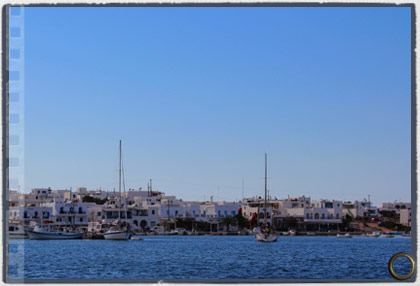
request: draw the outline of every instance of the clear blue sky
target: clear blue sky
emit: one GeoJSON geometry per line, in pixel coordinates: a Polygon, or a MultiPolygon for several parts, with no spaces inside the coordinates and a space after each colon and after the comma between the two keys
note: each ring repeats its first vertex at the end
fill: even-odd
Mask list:
{"type": "Polygon", "coordinates": [[[145,187],[151,177],[155,188],[182,198],[204,200],[214,195],[217,200],[236,200],[242,198],[241,179],[245,180],[245,196],[264,195],[264,152],[268,153],[269,188],[273,196],[311,195],[313,199],[330,198],[345,200],[360,200],[370,195],[374,203],[397,200],[410,201],[410,149],[411,47],[410,8],[396,8],[45,8],[25,8],[25,181],[26,191],[33,187],[65,188],[83,186],[111,190],[118,185],[118,140],[122,138],[126,172],[126,185],[131,188],[145,187]]]}

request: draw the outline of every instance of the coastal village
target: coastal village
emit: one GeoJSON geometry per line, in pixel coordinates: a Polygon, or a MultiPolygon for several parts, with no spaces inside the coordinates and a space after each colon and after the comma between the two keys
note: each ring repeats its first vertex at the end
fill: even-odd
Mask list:
{"type": "MultiPolygon", "coordinates": [[[[212,196],[209,201],[185,201],[175,196],[152,190],[151,181],[146,190],[141,188],[137,190],[131,189],[121,194],[112,191],[92,190],[82,187],[74,191],[70,189],[62,190],[53,190],[49,188],[34,188],[27,195],[14,190],[9,191],[9,233],[11,237],[15,227],[21,226],[25,232],[33,228],[34,222],[41,222],[61,229],[71,225],[85,233],[85,238],[96,238],[95,234],[103,233],[117,218],[123,220],[134,234],[241,234],[252,234],[252,229],[262,225],[264,221],[264,197],[243,198],[239,201],[214,201],[212,196]]],[[[268,197],[266,218],[272,229],[284,235],[326,235],[346,232],[359,233],[399,231],[408,233],[411,228],[411,203],[403,202],[381,203],[379,207],[373,206],[368,198],[358,201],[344,201],[324,199],[314,200],[306,196],[281,198],[268,197]]]]}

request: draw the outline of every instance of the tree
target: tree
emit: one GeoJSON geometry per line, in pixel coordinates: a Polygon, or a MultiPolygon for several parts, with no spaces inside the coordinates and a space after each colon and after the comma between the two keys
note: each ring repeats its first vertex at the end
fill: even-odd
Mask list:
{"type": "Polygon", "coordinates": [[[229,232],[231,224],[232,225],[237,225],[238,222],[236,218],[235,217],[227,216],[222,219],[222,223],[227,226],[227,232],[229,232]]]}
{"type": "Polygon", "coordinates": [[[95,203],[99,205],[100,205],[104,204],[107,200],[106,198],[102,200],[98,198],[96,198],[89,196],[85,196],[82,198],[82,202],[95,203]]]}
{"type": "Polygon", "coordinates": [[[238,214],[234,217],[236,218],[239,229],[241,230],[248,227],[248,221],[242,214],[242,212],[238,212],[238,214]]]}
{"type": "Polygon", "coordinates": [[[342,220],[342,221],[341,225],[343,229],[348,229],[350,222],[352,222],[353,219],[352,218],[350,215],[346,214],[346,215],[342,220]]]}

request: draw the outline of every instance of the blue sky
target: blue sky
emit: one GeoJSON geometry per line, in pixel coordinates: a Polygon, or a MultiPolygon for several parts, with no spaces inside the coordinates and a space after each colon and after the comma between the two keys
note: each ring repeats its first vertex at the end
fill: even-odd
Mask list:
{"type": "Polygon", "coordinates": [[[122,138],[126,173],[126,185],[131,188],[145,187],[150,177],[156,189],[187,199],[207,200],[212,195],[218,200],[239,200],[242,195],[241,180],[245,182],[245,196],[262,195],[264,190],[264,152],[268,153],[269,190],[273,196],[282,197],[307,194],[315,198],[334,198],[344,200],[364,199],[369,193],[374,203],[398,200],[410,201],[410,149],[411,47],[410,8],[85,8],[48,8],[33,7],[25,9],[25,183],[27,191],[32,187],[72,188],[81,187],[111,189],[118,186],[118,140],[122,138]]]}

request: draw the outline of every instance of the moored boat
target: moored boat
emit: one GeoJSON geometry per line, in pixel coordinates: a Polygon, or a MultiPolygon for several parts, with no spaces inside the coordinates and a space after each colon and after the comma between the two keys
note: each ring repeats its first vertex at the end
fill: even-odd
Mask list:
{"type": "Polygon", "coordinates": [[[24,226],[21,224],[9,223],[9,228],[8,233],[9,239],[23,239],[28,238],[28,233],[24,230],[24,226]]]}
{"type": "Polygon", "coordinates": [[[256,240],[259,242],[273,242],[277,241],[277,235],[273,233],[273,232],[267,223],[267,154],[265,154],[265,187],[264,208],[264,229],[262,230],[260,229],[258,233],[255,234],[256,240]]]}
{"type": "Polygon", "coordinates": [[[130,232],[126,230],[121,230],[121,228],[120,227],[116,227],[114,230],[111,226],[111,229],[107,231],[104,235],[104,238],[110,240],[128,240],[130,237],[130,232]]]}
{"type": "Polygon", "coordinates": [[[337,234],[337,238],[352,238],[352,235],[348,234],[350,233],[346,233],[344,234],[337,234]]]}
{"type": "Polygon", "coordinates": [[[120,139],[119,146],[119,199],[118,216],[118,220],[114,221],[111,227],[104,234],[104,238],[108,240],[126,240],[130,239],[131,235],[130,231],[129,226],[126,219],[127,217],[127,206],[125,188],[125,181],[123,177],[123,185],[125,197],[124,207],[125,213],[125,221],[124,223],[120,221],[121,217],[121,208],[122,204],[121,195],[121,174],[124,178],[124,174],[122,158],[122,143],[120,139]]]}
{"type": "Polygon", "coordinates": [[[385,232],[387,233],[382,233],[381,237],[382,236],[384,238],[393,238],[394,236],[394,234],[390,232],[385,232]]]}
{"type": "Polygon", "coordinates": [[[255,236],[257,241],[262,242],[275,242],[277,239],[277,235],[268,233],[257,233],[255,236]]]}
{"type": "Polygon", "coordinates": [[[380,235],[380,233],[378,232],[372,232],[374,233],[369,233],[365,235],[368,237],[379,237],[380,235]]]}
{"type": "Polygon", "coordinates": [[[28,231],[29,237],[30,239],[35,240],[51,240],[74,239],[81,239],[85,233],[81,232],[75,232],[73,229],[69,228],[65,228],[64,230],[60,231],[61,230],[56,230],[53,225],[50,224],[36,223],[34,229],[28,231]]]}

